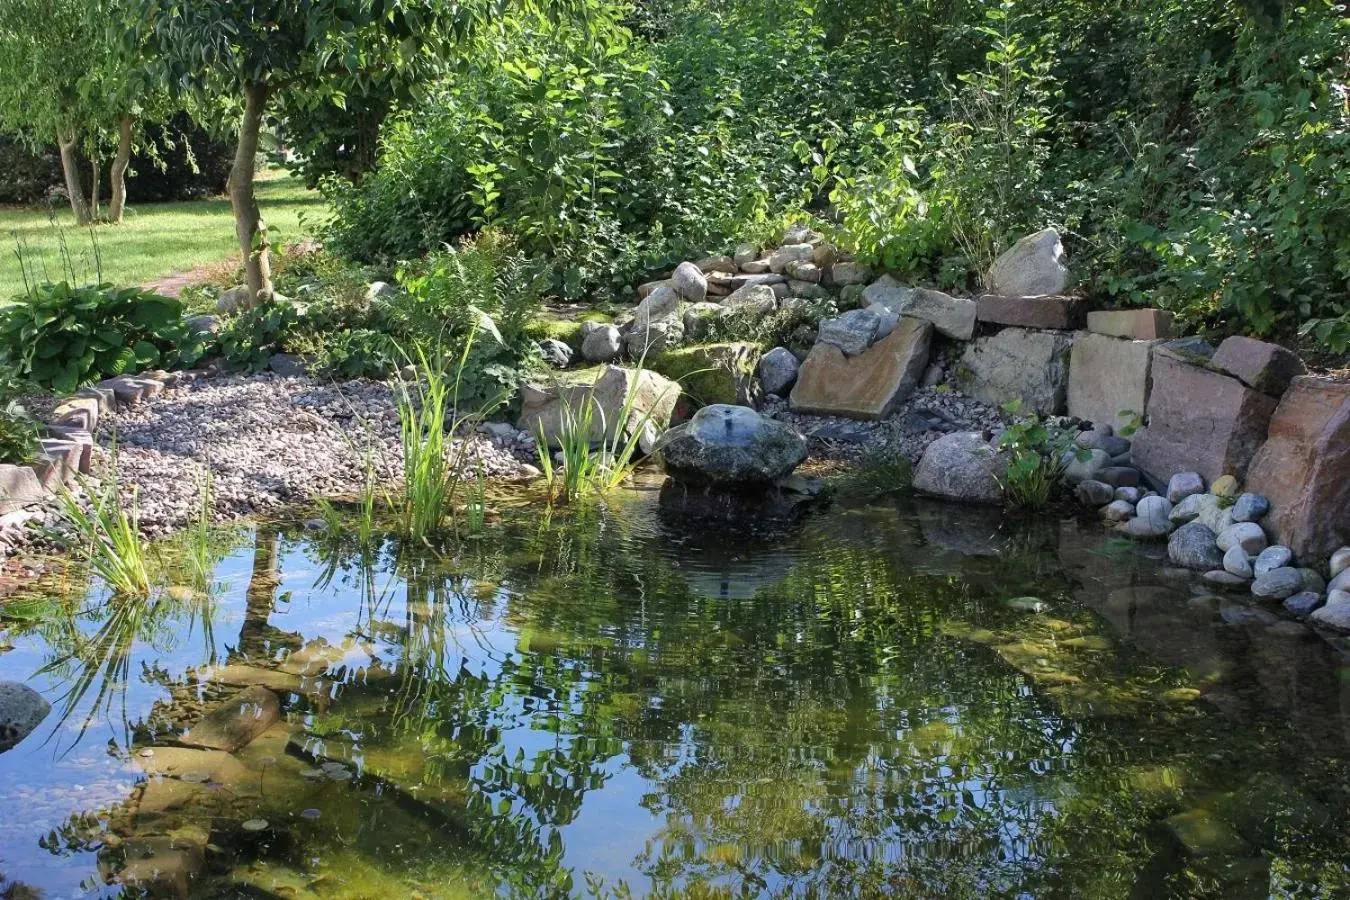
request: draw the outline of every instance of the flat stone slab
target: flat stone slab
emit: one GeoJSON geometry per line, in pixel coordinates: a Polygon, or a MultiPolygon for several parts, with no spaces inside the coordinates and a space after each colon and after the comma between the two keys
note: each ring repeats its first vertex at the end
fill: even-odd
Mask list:
{"type": "Polygon", "coordinates": [[[1037,329],[1070,330],[1080,327],[1083,320],[1083,301],[1078,298],[1057,296],[1010,297],[987,293],[977,298],[977,322],[1037,329]]]}
{"type": "Polygon", "coordinates": [[[1021,411],[1060,415],[1065,409],[1072,337],[1068,333],[1009,327],[991,336],[978,338],[967,345],[961,361],[963,371],[958,380],[963,390],[980,400],[996,406],[1012,401],[1022,400],[1021,411]]]}
{"type": "Polygon", "coordinates": [[[1075,332],[1070,358],[1068,384],[1066,396],[1068,414],[1092,422],[1110,424],[1118,428],[1129,423],[1133,415],[1142,416],[1146,410],[1151,382],[1152,342],[1127,340],[1086,331],[1075,332]]]}
{"type": "Polygon", "coordinates": [[[0,464],[0,513],[6,513],[39,501],[45,496],[45,490],[38,474],[33,467],[8,464],[0,464]]]}
{"type": "Polygon", "coordinates": [[[185,747],[233,752],[245,746],[279,719],[280,707],[277,695],[266,688],[255,686],[246,689],[219,704],[188,730],[177,742],[185,747]]]}
{"type": "Polygon", "coordinates": [[[1266,497],[1272,506],[1261,522],[1277,541],[1293,550],[1296,557],[1305,561],[1327,558],[1339,547],[1350,544],[1350,385],[1310,376],[1294,378],[1270,421],[1268,438],[1258,451],[1247,474],[1246,489],[1266,497]]]}
{"type": "Polygon", "coordinates": [[[74,428],[91,432],[97,430],[100,410],[100,401],[93,397],[73,397],[57,406],[49,419],[50,424],[60,426],[74,428]]]}
{"type": "Polygon", "coordinates": [[[913,391],[927,364],[933,329],[933,324],[916,318],[902,317],[893,331],[858,356],[848,357],[836,347],[826,343],[816,343],[801,368],[790,396],[791,410],[798,412],[872,420],[884,418],[913,391]]]}
{"type": "Polygon", "coordinates": [[[1136,465],[1162,482],[1181,471],[1197,471],[1208,483],[1228,473],[1243,479],[1258,449],[1266,439],[1267,428],[1276,407],[1276,400],[1244,385],[1235,378],[1178,360],[1170,356],[1155,354],[1152,365],[1152,389],[1147,406],[1147,426],[1134,436],[1131,456],[1136,465]]]}
{"type": "Polygon", "coordinates": [[[1096,311],[1087,314],[1087,330],[1097,334],[1132,340],[1146,340],[1169,339],[1173,336],[1173,314],[1162,309],[1140,309],[1096,311]]]}

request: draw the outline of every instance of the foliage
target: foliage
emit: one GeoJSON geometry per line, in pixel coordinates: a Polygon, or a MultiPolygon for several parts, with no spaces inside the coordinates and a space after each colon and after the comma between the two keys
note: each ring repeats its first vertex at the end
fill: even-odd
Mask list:
{"type": "MultiPolygon", "coordinates": [[[[1066,452],[1071,452],[1073,438],[1076,432],[1036,414],[1028,418],[1016,419],[1006,425],[998,441],[999,450],[1009,455],[1009,462],[1001,482],[1005,501],[1015,507],[1038,509],[1050,502],[1064,472],[1066,452]]],[[[1003,410],[1014,417],[1020,412],[1021,400],[1003,404],[1003,410]]]]}
{"type": "Polygon", "coordinates": [[[837,490],[844,496],[859,500],[872,500],[906,493],[911,489],[914,467],[897,442],[889,445],[869,448],[856,464],[837,481],[837,490]]]}
{"type": "Polygon", "coordinates": [[[596,41],[524,19],[511,21],[457,71],[393,112],[382,128],[379,165],[355,187],[340,179],[326,183],[337,213],[327,232],[331,247],[361,260],[413,258],[491,222],[520,234],[524,249],[555,262],[555,288],[567,298],[609,299],[680,260],[723,250],[804,207],[825,213],[832,236],[878,267],[956,290],[976,290],[994,255],[1022,234],[1053,224],[1063,233],[1082,290],[1098,302],[1162,305],[1191,327],[1291,338],[1300,332],[1335,354],[1350,346],[1349,139],[1344,93],[1348,20],[1327,0],[1295,5],[1154,0],[1132,3],[893,4],[678,0],[630,12],[627,40],[596,41]]]}
{"type": "Polygon", "coordinates": [[[58,490],[57,497],[61,508],[74,530],[85,560],[100,579],[116,593],[131,598],[147,596],[151,587],[147,567],[147,549],[138,524],[138,489],[133,487],[129,494],[129,509],[123,506],[119,480],[116,476],[116,459],[114,454],[107,476],[99,484],[80,476],[80,484],[87,498],[88,507],[67,489],[58,490]]]}
{"type": "Polygon", "coordinates": [[[179,301],[136,288],[118,288],[107,284],[72,287],[69,282],[37,284],[28,295],[0,310],[0,366],[35,384],[68,394],[88,382],[133,371],[193,363],[201,350],[188,339],[179,301]]]}
{"type": "Polygon", "coordinates": [[[400,268],[397,279],[404,292],[389,301],[385,318],[389,332],[404,340],[428,346],[443,342],[464,342],[470,350],[458,378],[459,399],[473,407],[496,406],[514,394],[523,376],[538,365],[538,351],[529,328],[541,310],[548,279],[546,267],[522,254],[512,236],[490,229],[480,235],[400,268]],[[494,340],[473,340],[485,322],[491,322],[494,340]]]}
{"type": "Polygon", "coordinates": [[[19,385],[4,373],[0,371],[0,463],[23,463],[31,459],[38,448],[39,426],[18,397],[19,385]]]}

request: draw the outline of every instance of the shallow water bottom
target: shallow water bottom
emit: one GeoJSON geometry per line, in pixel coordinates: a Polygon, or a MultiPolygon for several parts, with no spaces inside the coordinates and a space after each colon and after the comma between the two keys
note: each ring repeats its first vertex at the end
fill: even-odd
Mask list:
{"type": "Polygon", "coordinates": [[[46,723],[0,760],[0,897],[157,896],[318,898],[540,896],[1268,897],[1350,895],[1350,666],[1309,632],[1269,611],[1204,594],[1165,570],[1156,550],[1120,543],[1077,521],[1031,520],[913,500],[830,507],[793,523],[707,523],[661,512],[651,492],[636,491],[600,510],[505,509],[483,537],[428,549],[382,540],[361,548],[354,533],[262,528],[221,536],[210,583],[166,589],[143,601],[110,600],[95,588],[0,621],[0,680],[26,680],[54,703],[46,723]]]}

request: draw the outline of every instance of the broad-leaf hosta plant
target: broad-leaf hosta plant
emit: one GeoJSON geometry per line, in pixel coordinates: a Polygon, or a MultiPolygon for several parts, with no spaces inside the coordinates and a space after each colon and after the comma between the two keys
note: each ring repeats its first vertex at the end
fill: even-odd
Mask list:
{"type": "Polygon", "coordinates": [[[38,284],[29,294],[0,309],[0,366],[36,385],[63,393],[72,392],[83,384],[124,373],[195,361],[201,350],[190,345],[179,301],[136,288],[118,288],[111,285],[72,286],[67,282],[38,284]]]}

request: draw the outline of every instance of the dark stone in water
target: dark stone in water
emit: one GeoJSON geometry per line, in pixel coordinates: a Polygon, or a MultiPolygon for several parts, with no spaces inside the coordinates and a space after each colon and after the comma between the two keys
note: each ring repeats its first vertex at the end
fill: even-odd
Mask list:
{"type": "Polygon", "coordinates": [[[703,527],[732,524],[742,527],[748,525],[778,527],[795,522],[825,495],[821,493],[814,495],[776,486],[760,487],[749,490],[728,489],[724,486],[707,486],[683,482],[669,477],[662,485],[659,496],[662,519],[685,527],[694,522],[703,527]]]}

